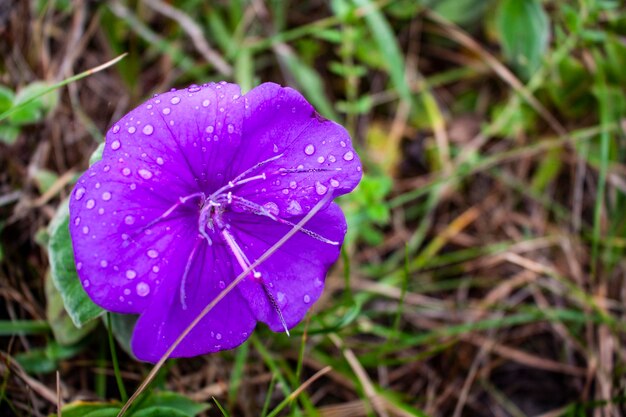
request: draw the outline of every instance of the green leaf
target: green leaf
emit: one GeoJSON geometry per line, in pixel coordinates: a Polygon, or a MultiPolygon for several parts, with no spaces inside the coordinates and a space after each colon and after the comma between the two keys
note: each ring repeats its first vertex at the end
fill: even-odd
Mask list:
{"type": "MultiPolygon", "coordinates": [[[[166,391],[162,392],[156,392],[149,396],[142,404],[142,409],[146,410],[153,408],[167,409],[176,410],[179,414],[175,414],[178,415],[192,417],[208,409],[209,405],[204,403],[202,404],[197,403],[185,396],[174,392],[166,391]]],[[[144,416],[157,416],[162,414],[147,414],[144,416]]],[[[133,413],[133,417],[140,415],[133,413]]]]}
{"type": "Polygon", "coordinates": [[[12,106],[15,96],[12,90],[4,86],[0,86],[0,112],[3,112],[7,110],[12,106]]]}
{"type": "Polygon", "coordinates": [[[427,3],[433,3],[432,10],[446,19],[459,25],[465,26],[477,21],[486,13],[490,5],[491,1],[487,0],[440,0],[427,3]]]}
{"type": "Polygon", "coordinates": [[[59,362],[70,358],[74,356],[83,349],[83,345],[63,346],[57,343],[53,342],[42,348],[35,348],[15,355],[15,358],[22,367],[28,373],[50,373],[56,371],[59,367],[59,362]]]}
{"type": "Polygon", "coordinates": [[[77,275],[72,245],[69,233],[69,208],[68,201],[64,200],[58,209],[49,226],[50,239],[48,245],[48,251],[52,281],[60,294],[67,312],[74,324],[79,328],[102,314],[104,310],[93,303],[84,290],[77,275]]]}
{"type": "Polygon", "coordinates": [[[0,125],[0,141],[10,145],[15,142],[20,132],[19,128],[11,125],[0,125]]]}
{"type": "Polygon", "coordinates": [[[185,413],[174,408],[166,407],[148,407],[134,413],[132,413],[132,417],[187,417],[190,415],[185,413]]]}
{"type": "Polygon", "coordinates": [[[62,345],[71,345],[77,342],[91,332],[97,324],[97,321],[91,321],[80,328],[75,325],[65,309],[62,297],[60,293],[55,286],[49,274],[47,274],[45,281],[46,305],[46,315],[56,341],[62,345]]]}
{"type": "Polygon", "coordinates": [[[89,162],[90,167],[92,165],[96,162],[102,159],[102,154],[104,149],[105,143],[103,142],[98,145],[98,146],[94,151],[90,157],[89,162]]]}
{"type": "MultiPolygon", "coordinates": [[[[135,357],[130,345],[130,342],[135,324],[138,318],[136,315],[124,314],[111,313],[111,324],[114,337],[124,351],[131,357],[135,357]]],[[[106,326],[106,321],[103,316],[103,321],[106,326]]]]}
{"type": "Polygon", "coordinates": [[[518,75],[527,80],[539,67],[548,46],[549,30],[549,22],[548,17],[539,0],[502,0],[499,4],[496,14],[496,27],[500,37],[505,57],[513,65],[518,75]]]}
{"type": "MultiPolygon", "coordinates": [[[[97,415],[93,415],[90,413],[99,412],[104,412],[104,414],[100,415],[106,417],[110,415],[115,417],[121,408],[121,406],[116,406],[110,403],[104,403],[88,402],[78,401],[66,405],[62,409],[62,417],[87,417],[85,416],[97,417],[97,415]]],[[[56,417],[56,414],[52,415],[56,417]]]]}
{"type": "Polygon", "coordinates": [[[19,91],[15,97],[13,104],[14,107],[22,106],[9,116],[9,121],[14,124],[19,125],[34,123],[40,120],[44,114],[52,110],[58,102],[59,94],[57,89],[44,94],[52,85],[42,82],[33,82],[19,91]],[[42,96],[28,102],[28,101],[40,95],[42,96]]]}
{"type": "Polygon", "coordinates": [[[353,0],[354,4],[367,10],[365,17],[366,22],[370,29],[380,52],[384,57],[391,80],[396,90],[403,100],[410,102],[412,97],[409,86],[405,78],[405,69],[404,60],[399,48],[396,37],[389,23],[379,9],[369,0],[353,0]]]}

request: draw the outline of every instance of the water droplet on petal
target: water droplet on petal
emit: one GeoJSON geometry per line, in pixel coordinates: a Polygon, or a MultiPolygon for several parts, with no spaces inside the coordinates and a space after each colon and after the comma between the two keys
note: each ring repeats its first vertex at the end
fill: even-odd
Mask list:
{"type": "Polygon", "coordinates": [[[84,280],[83,283],[84,288],[88,288],[90,285],[90,281],[88,280],[84,280]]]}
{"type": "Polygon", "coordinates": [[[130,215],[127,215],[124,220],[127,225],[131,225],[134,224],[135,220],[134,216],[130,215]]]}
{"type": "Polygon", "coordinates": [[[219,110],[220,112],[224,112],[225,111],[224,107],[220,107],[219,110]]]}
{"type": "Polygon", "coordinates": [[[164,163],[164,161],[162,157],[158,157],[157,156],[156,161],[158,165],[163,165],[164,163]]]}
{"type": "Polygon", "coordinates": [[[104,214],[105,211],[104,208],[103,209],[102,207],[98,209],[98,213],[101,215],[104,214]]]}
{"type": "Polygon", "coordinates": [[[317,162],[321,164],[324,163],[325,159],[323,156],[321,156],[317,158],[317,162]]]}
{"type": "Polygon", "coordinates": [[[110,200],[112,196],[110,192],[105,192],[102,194],[102,198],[105,202],[106,201],[110,200]]]}
{"type": "Polygon", "coordinates": [[[83,269],[82,268],[82,264],[83,266],[82,262],[78,262],[76,265],[76,269],[79,270],[83,269]]]}
{"type": "Polygon", "coordinates": [[[131,170],[127,167],[125,167],[124,169],[123,167],[122,174],[125,176],[129,176],[131,174],[131,170]]]}
{"type": "Polygon", "coordinates": [[[217,333],[215,336],[217,340],[221,340],[222,338],[222,337],[221,333],[217,333]]]}
{"type": "Polygon", "coordinates": [[[205,131],[210,134],[214,132],[214,126],[212,126],[210,125],[206,127],[205,131]]]}
{"type": "Polygon", "coordinates": [[[150,135],[153,133],[154,129],[152,125],[148,124],[143,127],[142,132],[146,135],[150,135]]]}
{"type": "Polygon", "coordinates": [[[277,292],[276,297],[277,302],[282,308],[286,303],[286,296],[285,294],[281,292],[277,292]]]}
{"type": "Polygon", "coordinates": [[[75,200],[81,200],[83,197],[86,191],[86,189],[82,187],[80,188],[78,188],[75,193],[75,200]]]}
{"type": "Polygon", "coordinates": [[[118,133],[120,129],[120,126],[119,125],[115,125],[112,130],[113,133],[118,133]]]}
{"type": "Polygon", "coordinates": [[[171,98],[170,103],[174,105],[178,104],[180,101],[180,97],[176,96],[175,96],[171,98]]]}
{"type": "Polygon", "coordinates": [[[268,202],[263,205],[270,213],[274,215],[278,215],[279,213],[279,209],[277,204],[273,202],[268,202]]]}
{"type": "Polygon", "coordinates": [[[150,292],[150,288],[148,284],[144,282],[141,282],[137,284],[136,289],[137,295],[143,297],[147,296],[150,292]]]}
{"type": "Polygon", "coordinates": [[[118,150],[120,148],[121,144],[118,140],[116,140],[111,143],[111,149],[116,150],[118,150]]]}
{"type": "Polygon", "coordinates": [[[332,163],[336,162],[336,159],[334,155],[329,155],[328,158],[328,160],[332,163]]]}
{"type": "Polygon", "coordinates": [[[225,282],[221,280],[220,280],[218,284],[220,289],[224,289],[226,286],[225,282]]]}
{"type": "Polygon", "coordinates": [[[158,273],[160,269],[159,266],[156,265],[152,267],[152,271],[155,273],[158,273]]]}
{"type": "Polygon", "coordinates": [[[125,295],[130,295],[131,291],[131,290],[127,288],[126,289],[125,288],[123,292],[124,294],[125,295]]]}
{"type": "Polygon", "coordinates": [[[227,129],[229,134],[232,134],[234,131],[234,126],[232,124],[228,124],[227,129]]]}
{"type": "Polygon", "coordinates": [[[80,217],[76,217],[74,221],[75,226],[78,226],[80,223],[81,219],[80,217]]]}
{"type": "Polygon", "coordinates": [[[302,213],[302,210],[301,206],[299,202],[295,200],[291,200],[287,209],[288,213],[292,214],[293,215],[298,215],[302,213]]]}
{"type": "Polygon", "coordinates": [[[275,143],[273,146],[273,151],[274,153],[278,153],[279,150],[277,145],[275,143]]]}
{"type": "Polygon", "coordinates": [[[306,155],[311,155],[315,152],[315,148],[313,144],[308,144],[305,148],[304,152],[305,152],[306,155]]]}
{"type": "Polygon", "coordinates": [[[84,226],[82,229],[83,234],[88,234],[89,232],[89,228],[88,226],[84,226]]]}
{"type": "Polygon", "coordinates": [[[162,109],[162,113],[165,115],[166,115],[170,114],[171,110],[169,107],[166,107],[162,109]]]}
{"type": "Polygon", "coordinates": [[[100,265],[102,268],[106,268],[108,266],[108,262],[107,261],[103,259],[103,260],[100,261],[100,265]]]}
{"type": "Polygon", "coordinates": [[[354,156],[353,152],[351,151],[349,151],[345,153],[343,157],[344,160],[349,161],[353,160],[354,156]]]}
{"type": "Polygon", "coordinates": [[[294,189],[297,188],[297,184],[296,181],[291,181],[289,185],[290,187],[290,188],[294,189]]]}
{"type": "Polygon", "coordinates": [[[153,259],[158,257],[158,252],[156,250],[152,249],[151,249],[149,250],[148,250],[147,254],[150,258],[154,258],[153,259]]]}
{"type": "Polygon", "coordinates": [[[321,196],[322,195],[324,195],[327,191],[327,187],[319,182],[318,180],[315,185],[316,193],[321,196]]]}
{"type": "Polygon", "coordinates": [[[331,179],[330,181],[330,185],[335,188],[339,186],[340,182],[334,179],[331,179]]]}
{"type": "Polygon", "coordinates": [[[342,147],[346,147],[346,142],[342,141],[340,143],[341,148],[342,147]]]}
{"type": "Polygon", "coordinates": [[[125,272],[126,279],[132,279],[136,278],[137,275],[135,271],[131,269],[130,269],[125,272]]]}
{"type": "Polygon", "coordinates": [[[203,101],[202,104],[203,107],[208,107],[210,104],[210,100],[207,99],[203,101]]]}
{"type": "Polygon", "coordinates": [[[131,134],[135,133],[136,129],[134,126],[130,126],[127,131],[129,131],[127,132],[131,134]]]}
{"type": "Polygon", "coordinates": [[[310,303],[311,300],[309,295],[307,294],[305,295],[304,295],[303,299],[304,303],[310,303]]]}
{"type": "Polygon", "coordinates": [[[152,178],[153,174],[148,170],[143,168],[138,170],[139,175],[143,178],[147,180],[151,178],[152,178]]]}
{"type": "Polygon", "coordinates": [[[93,209],[95,206],[95,200],[93,199],[89,199],[86,203],[85,207],[88,209],[93,209]]]}

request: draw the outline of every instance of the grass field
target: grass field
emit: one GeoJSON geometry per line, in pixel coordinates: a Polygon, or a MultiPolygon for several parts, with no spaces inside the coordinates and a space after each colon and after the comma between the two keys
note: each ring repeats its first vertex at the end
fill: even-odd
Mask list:
{"type": "Polygon", "coordinates": [[[132,393],[140,394],[126,416],[461,416],[626,417],[626,73],[626,6],[619,0],[289,0],[109,0],[2,0],[0,10],[0,416],[61,416],[70,416],[115,416],[132,393]],[[148,386],[137,390],[153,368],[133,358],[127,347],[134,317],[94,312],[68,296],[71,285],[79,285],[67,235],[66,199],[109,128],[124,114],[157,92],[220,80],[238,83],[245,92],[266,80],[297,88],[323,116],[345,125],[363,162],[364,179],[353,193],[339,198],[350,227],[340,258],[327,277],[324,295],[290,337],[259,324],[251,338],[237,349],[190,359],[169,359],[148,386]]]}

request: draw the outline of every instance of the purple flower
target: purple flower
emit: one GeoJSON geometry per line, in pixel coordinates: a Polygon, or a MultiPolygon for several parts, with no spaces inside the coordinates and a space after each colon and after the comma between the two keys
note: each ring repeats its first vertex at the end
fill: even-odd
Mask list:
{"type": "MultiPolygon", "coordinates": [[[[238,85],[223,83],[195,86],[158,95],[131,111],[108,131],[103,156],[79,179],[70,200],[70,228],[78,274],[86,291],[95,303],[110,311],[140,315],[133,333],[132,348],[138,359],[155,362],[207,304],[329,194],[333,197],[350,192],[361,179],[361,165],[344,127],[319,116],[312,107],[297,91],[267,82],[242,96],[238,85]]],[[[210,311],[176,349],[172,356],[185,357],[234,348],[246,340],[259,320],[275,331],[286,331],[298,324],[321,294],[327,269],[337,258],[347,228],[339,206],[329,201],[299,232],[256,269],[210,311]]]]}

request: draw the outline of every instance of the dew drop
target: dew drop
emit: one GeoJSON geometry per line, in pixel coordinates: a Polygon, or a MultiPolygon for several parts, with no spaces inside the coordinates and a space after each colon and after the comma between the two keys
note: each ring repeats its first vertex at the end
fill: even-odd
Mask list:
{"type": "Polygon", "coordinates": [[[220,280],[218,284],[220,289],[224,289],[226,286],[225,282],[221,280],[220,280]]]}
{"type": "Polygon", "coordinates": [[[345,153],[343,157],[344,160],[349,161],[353,160],[354,156],[353,152],[351,151],[349,151],[345,153]]]}
{"type": "Polygon", "coordinates": [[[105,165],[103,169],[104,172],[109,172],[111,168],[110,165],[105,165]]]}
{"type": "Polygon", "coordinates": [[[321,156],[317,158],[317,162],[321,164],[324,163],[325,159],[323,156],[321,156]]]}
{"type": "Polygon", "coordinates": [[[87,226],[83,226],[82,230],[83,234],[88,234],[89,232],[89,227],[87,226]]]}
{"type": "Polygon", "coordinates": [[[160,270],[159,266],[156,265],[152,267],[152,270],[154,273],[158,273],[160,270]]]}
{"type": "Polygon", "coordinates": [[[154,129],[152,125],[148,124],[143,127],[142,132],[146,135],[151,135],[154,131],[154,129]]]}
{"type": "Polygon", "coordinates": [[[76,219],[74,221],[75,226],[78,226],[80,223],[81,219],[80,217],[76,217],[76,219]]]}
{"type": "Polygon", "coordinates": [[[328,160],[332,163],[336,162],[336,159],[334,155],[329,155],[328,160]]]}
{"type": "Polygon", "coordinates": [[[104,214],[105,211],[104,208],[103,209],[102,207],[98,209],[98,213],[101,215],[104,214]]]}
{"type": "Polygon", "coordinates": [[[158,257],[158,252],[156,250],[152,249],[151,249],[149,250],[148,250],[147,254],[149,257],[154,259],[158,257]]]}
{"type": "Polygon", "coordinates": [[[158,157],[157,156],[156,161],[158,165],[163,165],[164,163],[164,161],[162,157],[158,157]]]}
{"type": "Polygon", "coordinates": [[[162,109],[162,113],[165,115],[166,115],[170,114],[171,110],[169,107],[166,107],[162,109]]]}
{"type": "Polygon", "coordinates": [[[324,195],[327,191],[327,187],[319,182],[318,180],[315,185],[316,193],[321,196],[322,195],[324,195]]]}
{"type": "Polygon", "coordinates": [[[346,147],[346,142],[342,141],[340,143],[341,148],[342,147],[346,147]]]}
{"type": "Polygon", "coordinates": [[[206,127],[205,131],[210,134],[214,132],[214,126],[212,126],[210,125],[206,127]]]}
{"type": "Polygon", "coordinates": [[[297,188],[297,184],[296,181],[291,181],[289,185],[291,189],[293,189],[297,188]]]}
{"type": "Polygon", "coordinates": [[[132,183],[134,184],[130,184],[129,188],[132,190],[135,190],[136,188],[136,184],[132,183]]]}
{"type": "Polygon", "coordinates": [[[304,152],[305,152],[306,155],[311,155],[315,152],[315,148],[313,144],[308,144],[305,148],[304,152]]]}
{"type": "Polygon", "coordinates": [[[131,290],[127,288],[126,289],[125,288],[123,292],[124,294],[125,295],[130,295],[131,291],[131,290]]]}
{"type": "Polygon", "coordinates": [[[82,262],[78,262],[76,265],[76,269],[79,270],[83,269],[82,268],[82,264],[83,266],[82,262]]]}
{"type": "Polygon", "coordinates": [[[83,197],[86,191],[86,189],[82,187],[80,188],[78,188],[75,193],[75,200],[81,200],[83,197]]]}
{"type": "Polygon", "coordinates": [[[137,275],[135,271],[130,269],[125,272],[125,275],[127,279],[132,279],[136,278],[137,275]]]}
{"type": "Polygon", "coordinates": [[[131,134],[135,133],[136,129],[134,126],[130,126],[127,131],[129,131],[127,132],[131,134]]]}
{"type": "Polygon", "coordinates": [[[286,188],[282,190],[282,193],[286,195],[289,193],[289,189],[286,188]]]}
{"type": "Polygon", "coordinates": [[[311,300],[309,295],[307,294],[305,295],[304,295],[303,299],[304,303],[310,303],[311,300]]]}
{"type": "Polygon", "coordinates": [[[89,199],[86,203],[86,208],[89,209],[93,209],[95,206],[95,200],[93,199],[89,199]]]}
{"type": "Polygon", "coordinates": [[[298,215],[302,213],[302,209],[300,204],[299,202],[295,200],[291,200],[287,209],[288,212],[293,215],[298,215]]]}
{"type": "Polygon", "coordinates": [[[339,186],[340,182],[334,179],[331,179],[330,181],[330,185],[335,188],[339,186]]]}
{"type": "Polygon", "coordinates": [[[95,185],[96,190],[97,189],[101,188],[101,183],[97,182],[95,185]]]}
{"type": "Polygon", "coordinates": [[[180,97],[176,96],[175,96],[171,98],[170,103],[174,105],[178,104],[180,101],[181,100],[180,97]]]}
{"type": "Polygon", "coordinates": [[[118,133],[120,131],[120,127],[119,125],[115,125],[112,130],[113,133],[118,133]]]}
{"type": "Polygon", "coordinates": [[[149,104],[145,107],[149,110],[153,108],[153,105],[151,104],[149,104]]]}
{"type": "Polygon", "coordinates": [[[116,150],[118,150],[120,148],[121,144],[118,140],[114,140],[111,145],[111,149],[116,150]]]}
{"type": "Polygon", "coordinates": [[[90,281],[88,280],[84,280],[83,282],[83,286],[84,288],[88,288],[90,285],[90,281]]]}
{"type": "Polygon", "coordinates": [[[222,338],[222,337],[221,333],[217,333],[215,336],[217,340],[221,340],[222,338]]]}
{"type": "Polygon", "coordinates": [[[202,104],[203,107],[208,107],[210,104],[210,100],[207,99],[203,101],[202,104]]]}
{"type": "Polygon", "coordinates": [[[106,268],[108,266],[108,262],[107,261],[103,259],[103,260],[100,261],[100,265],[102,268],[106,268]]]}
{"type": "Polygon", "coordinates": [[[220,107],[219,110],[220,112],[224,112],[225,111],[224,107],[220,107]]]}
{"type": "Polygon", "coordinates": [[[273,146],[273,151],[274,153],[278,153],[279,150],[277,145],[275,143],[273,146]]]}
{"type": "Polygon", "coordinates": [[[105,201],[109,201],[110,200],[112,196],[110,192],[104,192],[102,195],[102,199],[105,201]]]}
{"type": "Polygon", "coordinates": [[[151,178],[152,178],[153,174],[148,170],[143,168],[138,170],[139,175],[143,178],[147,180],[151,178]]]}
{"type": "Polygon", "coordinates": [[[268,202],[264,204],[264,206],[270,213],[274,215],[278,215],[279,213],[279,209],[276,203],[272,202],[268,202]]]}
{"type": "Polygon", "coordinates": [[[136,289],[137,295],[143,297],[147,296],[150,292],[150,288],[148,284],[144,282],[141,282],[137,284],[136,289]]]}
{"type": "Polygon", "coordinates": [[[285,294],[281,292],[277,292],[276,297],[277,301],[280,306],[284,306],[286,303],[286,296],[285,294]]]}
{"type": "Polygon", "coordinates": [[[234,126],[232,124],[228,124],[227,129],[228,133],[231,134],[234,132],[234,126]]]}
{"type": "Polygon", "coordinates": [[[130,215],[127,215],[124,220],[127,225],[131,225],[134,224],[135,220],[134,216],[130,215]]]}
{"type": "Polygon", "coordinates": [[[129,176],[131,174],[131,170],[127,167],[126,167],[122,169],[122,174],[125,176],[129,176]]]}

